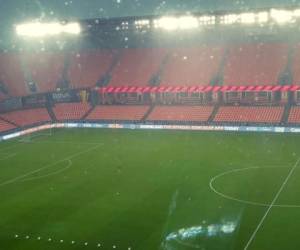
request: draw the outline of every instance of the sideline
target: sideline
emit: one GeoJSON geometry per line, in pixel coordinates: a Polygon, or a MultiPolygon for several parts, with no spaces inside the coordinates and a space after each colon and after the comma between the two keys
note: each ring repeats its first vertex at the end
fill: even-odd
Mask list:
{"type": "Polygon", "coordinates": [[[263,224],[269,213],[274,206],[284,188],[297,167],[300,161],[300,157],[296,162],[292,168],[275,196],[273,200],[266,211],[264,215],[257,226],[246,245],[245,244],[244,250],[247,250],[253,241],[257,233],[263,224]]]}

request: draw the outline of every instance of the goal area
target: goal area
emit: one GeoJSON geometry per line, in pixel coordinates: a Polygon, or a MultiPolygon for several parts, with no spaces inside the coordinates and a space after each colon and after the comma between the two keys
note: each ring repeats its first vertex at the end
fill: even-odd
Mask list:
{"type": "Polygon", "coordinates": [[[48,137],[52,135],[53,133],[53,128],[49,128],[49,129],[42,130],[31,133],[29,133],[20,137],[18,141],[28,143],[38,139],[48,137]]]}

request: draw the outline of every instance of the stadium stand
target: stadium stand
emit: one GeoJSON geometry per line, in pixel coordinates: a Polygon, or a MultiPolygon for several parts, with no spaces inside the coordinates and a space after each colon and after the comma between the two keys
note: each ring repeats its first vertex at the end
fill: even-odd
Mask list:
{"type": "Polygon", "coordinates": [[[258,106],[260,107],[250,106],[223,106],[219,108],[219,109],[214,119],[215,122],[244,122],[246,123],[250,122],[257,123],[279,123],[281,120],[284,111],[284,107],[280,106],[274,107],[264,107],[258,106]]]}
{"type": "Polygon", "coordinates": [[[224,85],[273,85],[277,84],[281,73],[286,67],[288,55],[288,44],[272,43],[258,43],[256,44],[252,44],[234,45],[229,48],[229,52],[226,64],[224,70],[224,85]]]}
{"type": "Polygon", "coordinates": [[[208,121],[209,118],[212,113],[213,109],[213,106],[156,106],[152,112],[150,114],[147,119],[149,121],[184,121],[203,122],[208,121]]]}
{"type": "Polygon", "coordinates": [[[153,75],[157,73],[163,60],[166,55],[166,49],[138,48],[134,49],[124,49],[121,53],[121,57],[119,61],[115,67],[112,73],[112,77],[109,86],[144,86],[148,84],[153,75]]]}
{"type": "Polygon", "coordinates": [[[4,53],[0,54],[0,79],[3,84],[5,84],[6,87],[10,96],[25,96],[29,93],[28,92],[25,81],[21,66],[20,56],[17,54],[9,53],[4,53]]]}
{"type": "Polygon", "coordinates": [[[204,47],[192,48],[174,49],[171,53],[169,60],[165,67],[161,77],[161,85],[177,85],[181,86],[202,85],[209,85],[212,79],[217,75],[222,57],[224,53],[224,49],[220,47],[216,47],[202,46],[204,47]]]}
{"type": "Polygon", "coordinates": [[[89,87],[96,86],[97,82],[106,74],[111,65],[115,55],[115,51],[103,50],[97,50],[93,51],[87,51],[70,54],[70,64],[68,72],[68,78],[70,82],[70,86],[73,88],[84,88],[89,87]]]}
{"type": "Polygon", "coordinates": [[[0,119],[0,132],[2,132],[10,130],[16,128],[15,126],[7,122],[0,119]]]}
{"type": "Polygon", "coordinates": [[[300,123],[300,107],[296,106],[292,107],[291,108],[288,119],[288,123],[300,123]]]}
{"type": "Polygon", "coordinates": [[[18,125],[19,126],[24,126],[31,125],[44,122],[51,121],[51,119],[49,115],[47,110],[44,108],[35,108],[37,109],[33,109],[14,111],[6,113],[0,114],[0,118],[2,118],[13,123],[18,125]]]}
{"type": "Polygon", "coordinates": [[[99,106],[95,107],[93,111],[87,116],[86,120],[125,120],[140,121],[144,116],[148,110],[150,106],[136,106],[134,105],[130,106],[126,106],[112,105],[110,106],[99,106]]]}
{"type": "Polygon", "coordinates": [[[293,83],[293,84],[298,85],[300,84],[300,43],[294,46],[294,52],[292,65],[293,83]]]}
{"type": "Polygon", "coordinates": [[[30,73],[31,79],[37,86],[37,92],[41,93],[46,92],[54,91],[56,88],[58,82],[61,81],[64,68],[64,55],[62,54],[47,53],[27,53],[22,56],[24,64],[29,73],[30,73]]]}
{"type": "Polygon", "coordinates": [[[91,106],[87,103],[62,103],[60,104],[56,104],[53,108],[54,113],[57,120],[79,120],[90,110],[91,106]]]}

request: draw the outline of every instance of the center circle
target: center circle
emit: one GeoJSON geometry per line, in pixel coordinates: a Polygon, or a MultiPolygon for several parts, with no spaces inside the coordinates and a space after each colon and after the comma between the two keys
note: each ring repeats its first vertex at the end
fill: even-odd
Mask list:
{"type": "MultiPolygon", "coordinates": [[[[250,205],[268,207],[272,205],[270,204],[272,203],[268,203],[252,201],[233,196],[221,190],[218,190],[215,186],[216,181],[222,178],[223,177],[231,175],[235,173],[239,173],[239,172],[256,170],[261,169],[268,169],[281,168],[288,169],[288,167],[279,166],[269,167],[253,167],[243,168],[226,171],[217,175],[210,180],[209,185],[210,189],[215,193],[220,196],[226,199],[245,204],[250,205]]],[[[290,204],[275,204],[271,207],[293,208],[300,208],[300,205],[294,204],[296,205],[290,204]]]]}

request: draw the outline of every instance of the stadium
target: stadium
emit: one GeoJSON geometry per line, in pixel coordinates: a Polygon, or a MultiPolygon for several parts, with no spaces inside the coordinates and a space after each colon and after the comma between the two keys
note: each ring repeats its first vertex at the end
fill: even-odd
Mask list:
{"type": "Polygon", "coordinates": [[[79,1],[64,2],[54,10],[44,1],[17,8],[15,0],[7,4],[7,10],[1,10],[0,25],[0,207],[0,249],[11,250],[97,249],[144,250],[266,250],[299,249],[300,213],[300,180],[300,108],[300,6],[276,1],[272,3],[243,6],[221,4],[216,8],[208,1],[173,6],[165,1],[159,3],[160,11],[148,11],[154,2],[135,1],[135,6],[119,0],[110,5],[105,2],[84,4],[79,1]],[[32,5],[38,5],[38,18],[25,12],[34,9],[32,5]],[[102,14],[78,15],[85,11],[93,11],[100,8],[102,14]],[[104,4],[109,11],[104,15],[104,4]],[[54,18],[56,11],[61,15],[54,18]]]}

